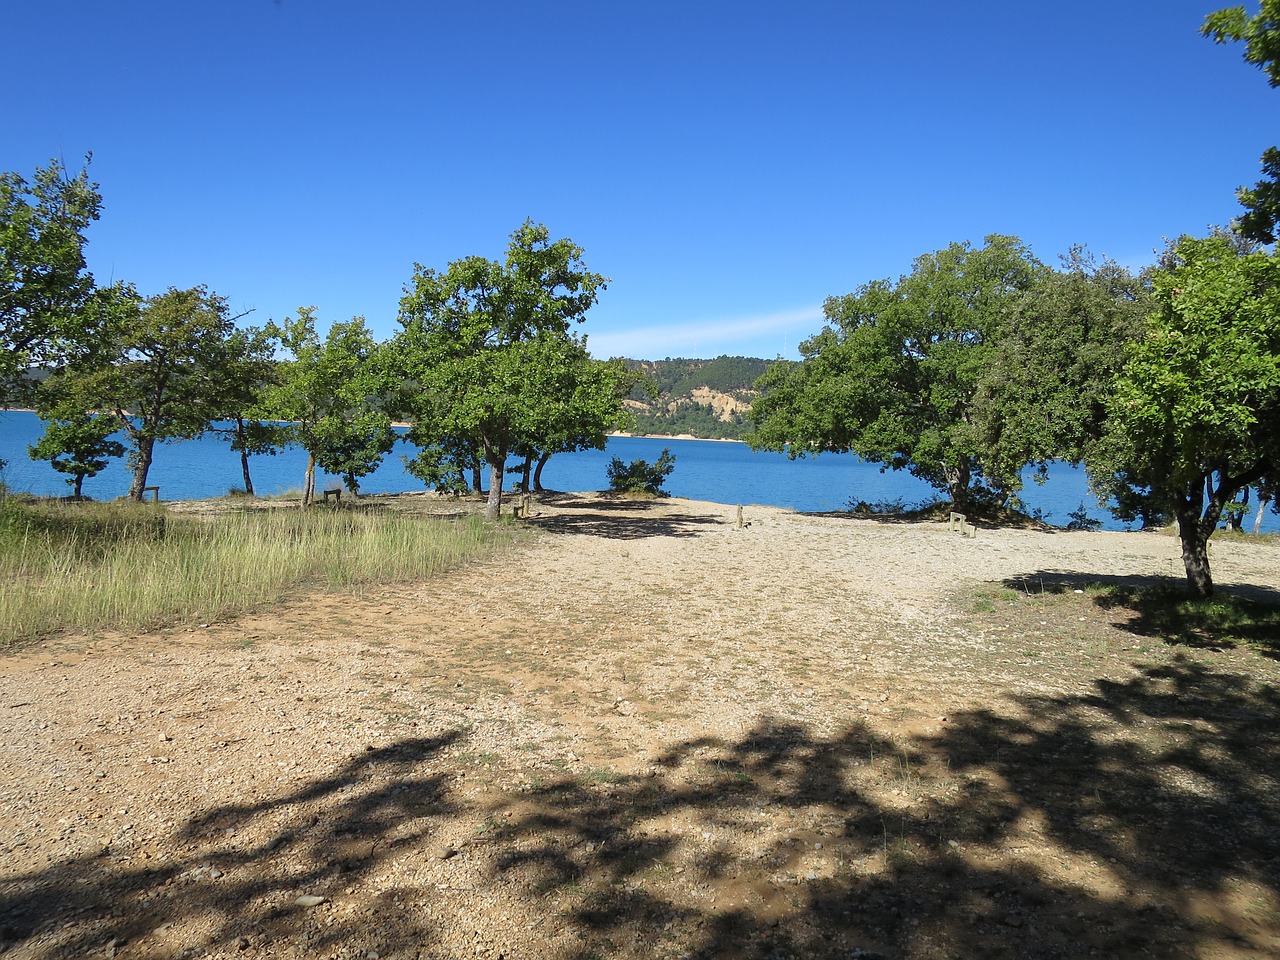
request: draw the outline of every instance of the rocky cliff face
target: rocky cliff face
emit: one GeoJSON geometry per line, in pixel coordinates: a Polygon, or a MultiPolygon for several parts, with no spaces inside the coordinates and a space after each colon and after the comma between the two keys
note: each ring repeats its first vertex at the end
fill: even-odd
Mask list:
{"type": "Polygon", "coordinates": [[[710,438],[741,438],[749,428],[747,416],[756,393],[754,383],[764,371],[768,362],[757,358],[720,357],[713,360],[626,361],[630,366],[644,376],[646,382],[634,390],[626,405],[637,417],[637,432],[710,438]]]}

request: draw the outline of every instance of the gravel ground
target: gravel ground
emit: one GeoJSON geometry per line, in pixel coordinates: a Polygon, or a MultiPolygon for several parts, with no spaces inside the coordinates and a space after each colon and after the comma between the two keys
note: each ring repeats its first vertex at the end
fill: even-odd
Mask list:
{"type": "MultiPolygon", "coordinates": [[[[0,954],[7,957],[562,958],[617,957],[1258,957],[1280,953],[1280,668],[1250,647],[1172,646],[1134,612],[1104,603],[1090,582],[1143,583],[1181,577],[1177,541],[1163,535],[987,529],[968,539],[937,523],[901,524],[746,507],[699,503],[556,495],[541,504],[529,535],[498,557],[427,583],[306,596],[233,622],[183,625],[141,636],[60,636],[0,659],[0,954]]],[[[1280,548],[1270,540],[1215,542],[1212,560],[1219,587],[1280,602],[1280,548]]]]}

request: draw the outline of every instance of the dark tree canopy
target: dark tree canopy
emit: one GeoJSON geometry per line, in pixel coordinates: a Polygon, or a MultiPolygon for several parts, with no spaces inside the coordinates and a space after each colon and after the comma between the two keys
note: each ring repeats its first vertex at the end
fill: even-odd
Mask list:
{"type": "Polygon", "coordinates": [[[821,452],[851,452],[892,469],[905,469],[944,492],[958,509],[977,499],[1004,498],[1019,488],[1020,475],[989,457],[974,405],[980,383],[1015,303],[1040,277],[1044,269],[1017,237],[989,236],[981,248],[960,242],[917,259],[910,274],[893,281],[875,281],[846,296],[828,298],[824,308],[829,325],[802,346],[801,364],[775,364],[758,384],[765,393],[754,405],[751,416],[757,430],[748,440],[757,449],[786,450],[792,457],[821,452]]]}

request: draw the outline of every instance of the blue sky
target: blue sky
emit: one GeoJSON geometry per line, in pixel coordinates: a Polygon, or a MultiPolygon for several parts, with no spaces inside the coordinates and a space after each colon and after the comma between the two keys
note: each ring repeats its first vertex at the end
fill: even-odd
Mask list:
{"type": "Polygon", "coordinates": [[[104,199],[103,217],[90,231],[89,264],[98,278],[130,280],[145,294],[204,283],[260,324],[314,303],[322,324],[362,314],[381,338],[394,333],[398,301],[415,262],[438,268],[469,254],[501,257],[509,233],[528,217],[584,246],[586,265],[612,280],[583,327],[594,354],[639,356],[794,355],[798,342],[821,328],[821,301],[873,279],[899,276],[923,252],[993,233],[1018,234],[1047,263],[1078,241],[1134,267],[1151,262],[1163,238],[1202,231],[1235,215],[1234,189],[1257,179],[1259,154],[1279,139],[1280,94],[1232,48],[1198,36],[1204,16],[1227,0],[1078,0],[1074,2],[711,2],[302,0],[0,0],[7,35],[0,168],[28,173],[57,155],[75,166],[88,150],[104,199]]]}

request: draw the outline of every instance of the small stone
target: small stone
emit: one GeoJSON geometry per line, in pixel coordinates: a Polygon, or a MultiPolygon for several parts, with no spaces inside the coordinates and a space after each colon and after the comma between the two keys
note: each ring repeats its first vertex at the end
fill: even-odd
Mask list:
{"type": "Polygon", "coordinates": [[[237,942],[237,949],[241,951],[248,950],[251,944],[247,937],[241,937],[237,942]]]}
{"type": "Polygon", "coordinates": [[[458,854],[458,850],[450,846],[442,846],[435,851],[434,856],[435,858],[443,861],[448,860],[454,857],[458,854]]]}
{"type": "Polygon", "coordinates": [[[1011,927],[1017,928],[1023,926],[1023,919],[1016,914],[1007,914],[1003,919],[1004,924],[1011,927]]]}
{"type": "Polygon", "coordinates": [[[295,901],[295,905],[306,908],[317,906],[324,903],[327,899],[323,896],[317,895],[301,895],[295,901]]]}
{"type": "Polygon", "coordinates": [[[208,872],[208,876],[212,879],[217,880],[224,876],[223,872],[215,867],[211,867],[208,872]]]}

